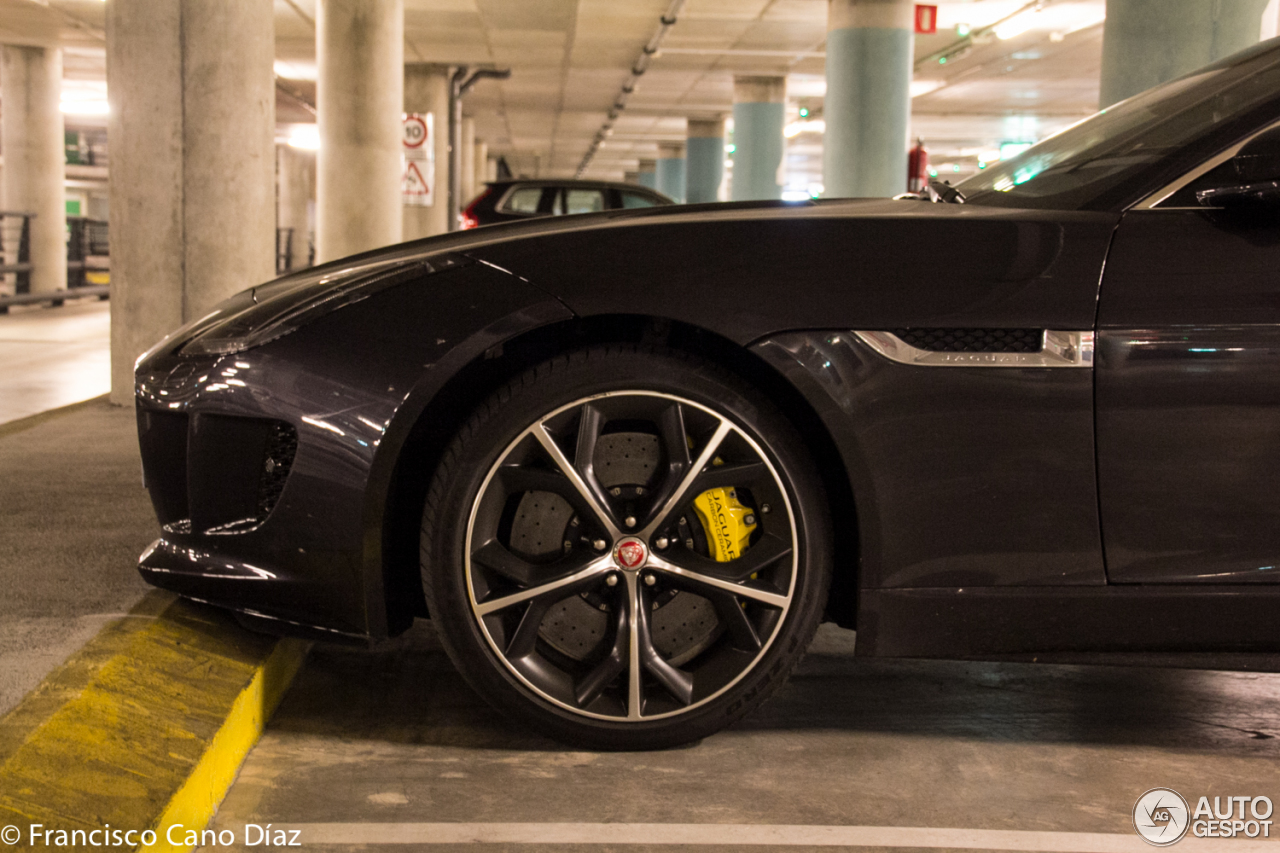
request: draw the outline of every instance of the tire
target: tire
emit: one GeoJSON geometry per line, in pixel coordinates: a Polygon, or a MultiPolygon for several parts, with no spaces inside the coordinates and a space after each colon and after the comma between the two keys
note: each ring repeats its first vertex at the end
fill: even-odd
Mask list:
{"type": "Polygon", "coordinates": [[[689,355],[657,348],[618,345],[571,352],[537,366],[498,390],[472,415],[446,450],[429,487],[420,540],[424,591],[444,647],[466,680],[488,702],[540,732],[575,746],[599,749],[654,749],[685,743],[709,735],[749,713],[782,684],[808,648],[823,611],[831,573],[831,530],[822,484],[795,429],[768,400],[734,375],[689,355]]]}

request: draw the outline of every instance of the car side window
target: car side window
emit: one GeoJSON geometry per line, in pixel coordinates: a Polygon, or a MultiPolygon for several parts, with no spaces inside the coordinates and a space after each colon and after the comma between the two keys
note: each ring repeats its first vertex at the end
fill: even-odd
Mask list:
{"type": "Polygon", "coordinates": [[[598,189],[568,189],[563,191],[563,208],[557,212],[569,214],[577,214],[597,212],[605,210],[604,196],[602,191],[598,189]]]}
{"type": "Polygon", "coordinates": [[[653,198],[637,192],[621,191],[622,208],[640,208],[656,206],[657,202],[653,198]]]}
{"type": "Polygon", "coordinates": [[[538,208],[544,188],[538,187],[523,187],[514,191],[507,200],[504,206],[504,211],[516,213],[534,214],[538,212],[538,208]]]}

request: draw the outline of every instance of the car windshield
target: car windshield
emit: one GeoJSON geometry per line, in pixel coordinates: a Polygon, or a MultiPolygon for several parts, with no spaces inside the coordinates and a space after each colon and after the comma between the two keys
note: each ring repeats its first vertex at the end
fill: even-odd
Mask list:
{"type": "Polygon", "coordinates": [[[1275,40],[1149,90],[1110,107],[1046,139],[1009,160],[1001,162],[960,183],[957,187],[970,203],[1015,207],[1086,209],[1104,207],[1113,202],[1117,190],[1149,176],[1163,159],[1200,141],[1216,137],[1215,131],[1227,129],[1269,102],[1280,100],[1280,51],[1275,40]]]}

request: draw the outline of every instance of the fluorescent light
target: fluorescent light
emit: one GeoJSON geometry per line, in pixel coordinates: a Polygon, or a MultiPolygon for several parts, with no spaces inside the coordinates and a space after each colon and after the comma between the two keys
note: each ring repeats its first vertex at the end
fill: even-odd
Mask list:
{"type": "Polygon", "coordinates": [[[60,112],[66,115],[91,116],[104,116],[110,113],[109,103],[105,99],[97,98],[83,98],[69,97],[64,93],[60,100],[60,112]]]}
{"type": "Polygon", "coordinates": [[[1008,40],[1023,34],[1036,26],[1039,9],[1032,9],[1016,15],[995,28],[995,33],[1000,40],[1008,40]]]}
{"type": "Polygon", "coordinates": [[[819,133],[825,133],[825,121],[822,119],[798,121],[787,124],[784,129],[784,136],[789,139],[806,132],[819,133]]]}
{"type": "Polygon", "coordinates": [[[320,148],[320,142],[317,124],[301,124],[292,126],[289,131],[287,142],[288,146],[303,150],[316,151],[320,148]]]}
{"type": "Polygon", "coordinates": [[[912,80],[910,84],[910,97],[913,98],[927,94],[940,88],[945,85],[945,81],[939,80],[912,80]]]}
{"type": "Polygon", "coordinates": [[[275,75],[284,79],[300,81],[316,81],[318,77],[318,65],[314,62],[276,60],[273,64],[273,68],[275,75]]]}

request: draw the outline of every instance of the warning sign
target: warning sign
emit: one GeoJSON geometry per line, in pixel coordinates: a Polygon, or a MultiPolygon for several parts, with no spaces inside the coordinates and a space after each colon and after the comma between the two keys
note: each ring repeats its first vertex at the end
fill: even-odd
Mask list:
{"type": "Polygon", "coordinates": [[[429,114],[405,114],[403,121],[403,153],[402,192],[403,204],[407,206],[432,206],[434,202],[434,178],[435,174],[434,151],[433,115],[429,114]]]}

